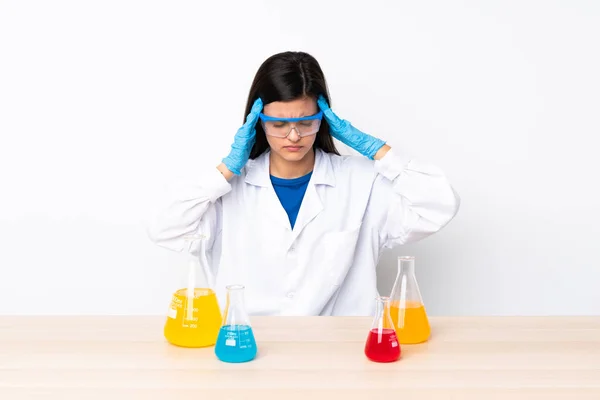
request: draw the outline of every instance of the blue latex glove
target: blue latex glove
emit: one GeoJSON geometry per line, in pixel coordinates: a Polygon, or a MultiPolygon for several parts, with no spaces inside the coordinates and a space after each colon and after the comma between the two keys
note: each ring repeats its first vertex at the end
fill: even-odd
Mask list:
{"type": "Polygon", "coordinates": [[[330,130],[333,137],[357,151],[364,156],[373,159],[378,150],[385,145],[385,141],[374,137],[362,132],[354,127],[348,121],[340,119],[330,108],[325,98],[321,94],[317,101],[318,107],[322,110],[326,120],[330,126],[330,130]]]}
{"type": "Polygon", "coordinates": [[[259,97],[254,103],[249,114],[248,115],[244,124],[238,130],[234,138],[229,155],[222,160],[226,167],[232,172],[237,175],[241,175],[241,170],[246,164],[249,158],[251,151],[256,139],[256,131],[255,126],[257,122],[263,106],[262,100],[259,97]]]}

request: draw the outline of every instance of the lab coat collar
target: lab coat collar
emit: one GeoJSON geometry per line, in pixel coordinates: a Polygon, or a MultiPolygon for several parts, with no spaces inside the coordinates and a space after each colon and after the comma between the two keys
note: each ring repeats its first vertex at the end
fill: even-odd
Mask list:
{"type": "MultiPolygon", "coordinates": [[[[270,151],[267,151],[254,160],[250,160],[247,164],[247,170],[245,182],[255,186],[265,187],[269,187],[271,183],[269,171],[270,157],[270,151]]],[[[319,149],[315,149],[315,164],[311,180],[312,185],[322,184],[331,186],[335,186],[335,178],[331,161],[330,156],[326,153],[319,149]]]]}

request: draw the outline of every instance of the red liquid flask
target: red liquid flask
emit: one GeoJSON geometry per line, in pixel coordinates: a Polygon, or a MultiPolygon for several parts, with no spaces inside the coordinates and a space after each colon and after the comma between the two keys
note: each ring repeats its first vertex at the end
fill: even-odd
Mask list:
{"type": "Polygon", "coordinates": [[[378,297],[376,305],[376,314],[365,344],[365,354],[370,361],[379,362],[392,362],[398,360],[401,354],[400,344],[397,338],[389,310],[390,306],[390,297],[378,297]]]}

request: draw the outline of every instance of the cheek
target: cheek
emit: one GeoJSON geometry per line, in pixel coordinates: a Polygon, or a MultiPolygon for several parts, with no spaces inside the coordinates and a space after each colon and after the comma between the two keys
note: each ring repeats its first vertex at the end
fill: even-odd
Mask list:
{"type": "Polygon", "coordinates": [[[312,135],[310,136],[305,138],[306,142],[306,144],[304,145],[308,146],[312,147],[312,146],[316,140],[317,135],[312,135]]]}
{"type": "Polygon", "coordinates": [[[270,136],[266,135],[265,134],[268,143],[271,148],[277,147],[277,139],[276,139],[270,136]]]}

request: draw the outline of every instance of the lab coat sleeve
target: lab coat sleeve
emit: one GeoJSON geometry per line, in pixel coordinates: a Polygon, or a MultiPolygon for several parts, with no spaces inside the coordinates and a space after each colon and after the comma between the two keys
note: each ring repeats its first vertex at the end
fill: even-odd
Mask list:
{"type": "Polygon", "coordinates": [[[200,233],[208,235],[208,248],[212,247],[216,237],[220,234],[222,215],[221,197],[233,189],[231,185],[216,168],[209,168],[191,180],[178,180],[167,190],[163,198],[158,201],[155,214],[151,218],[147,229],[148,235],[153,242],[162,247],[176,251],[182,251],[184,247],[184,236],[191,233],[200,233]]]}
{"type": "Polygon", "coordinates": [[[452,220],[458,211],[460,204],[460,198],[441,169],[435,166],[408,157],[392,147],[384,157],[374,163],[377,176],[372,195],[376,199],[374,203],[380,205],[383,212],[380,233],[383,246],[389,248],[418,241],[440,230],[452,220]]]}

